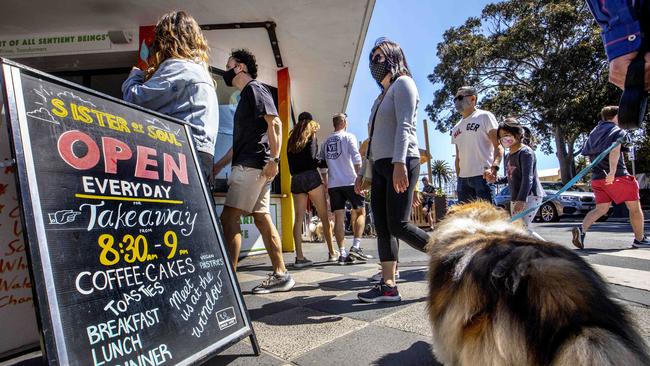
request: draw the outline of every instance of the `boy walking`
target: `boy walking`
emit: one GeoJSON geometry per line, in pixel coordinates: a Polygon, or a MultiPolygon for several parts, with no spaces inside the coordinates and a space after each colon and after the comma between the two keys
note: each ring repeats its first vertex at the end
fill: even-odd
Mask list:
{"type": "MultiPolygon", "coordinates": [[[[623,152],[628,149],[619,145],[609,153],[608,158],[604,159],[595,166],[592,172],[592,188],[596,201],[596,207],[586,215],[581,226],[574,227],[572,231],[573,237],[573,244],[580,249],[584,249],[584,240],[586,232],[597,219],[608,212],[612,201],[617,204],[624,202],[629,210],[630,220],[634,233],[634,240],[632,244],[633,248],[650,248],[650,241],[644,234],[644,216],[640,205],[639,186],[634,176],[629,175],[624,162],[623,152]]],[[[601,112],[601,121],[591,132],[580,153],[591,160],[604,151],[614,142],[622,138],[629,139],[627,132],[619,128],[617,116],[618,106],[609,106],[603,108],[601,112]]]]}

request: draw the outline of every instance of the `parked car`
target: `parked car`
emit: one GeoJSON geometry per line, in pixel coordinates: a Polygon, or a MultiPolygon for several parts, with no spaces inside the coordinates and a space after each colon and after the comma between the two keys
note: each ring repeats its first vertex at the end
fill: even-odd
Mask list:
{"type": "MultiPolygon", "coordinates": [[[[562,193],[559,197],[545,203],[541,206],[536,215],[536,219],[543,222],[558,222],[561,216],[568,215],[585,214],[595,207],[595,198],[593,192],[585,192],[577,187],[571,187],[566,192],[562,193]]],[[[509,211],[510,209],[510,194],[509,187],[505,186],[495,197],[495,204],[509,211]]],[[[556,194],[558,190],[562,188],[564,184],[557,182],[543,182],[541,183],[547,195],[552,195],[556,194]]],[[[601,217],[600,221],[606,220],[608,215],[601,217]]]]}

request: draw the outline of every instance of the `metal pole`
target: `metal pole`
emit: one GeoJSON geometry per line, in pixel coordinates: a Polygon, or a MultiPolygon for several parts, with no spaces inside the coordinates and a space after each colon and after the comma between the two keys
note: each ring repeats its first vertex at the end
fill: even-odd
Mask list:
{"type": "Polygon", "coordinates": [[[428,130],[427,121],[425,118],[423,121],[424,128],[425,142],[426,151],[427,155],[427,169],[428,177],[430,184],[433,184],[432,175],[432,170],[431,159],[432,157],[430,152],[429,137],[428,130]]]}

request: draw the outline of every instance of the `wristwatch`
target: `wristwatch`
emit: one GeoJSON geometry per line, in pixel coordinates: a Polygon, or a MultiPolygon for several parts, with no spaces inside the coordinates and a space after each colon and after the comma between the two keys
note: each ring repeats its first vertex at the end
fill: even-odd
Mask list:
{"type": "Polygon", "coordinates": [[[491,169],[497,172],[501,169],[500,168],[498,165],[494,165],[490,167],[492,168],[491,169]]]}
{"type": "Polygon", "coordinates": [[[269,162],[273,162],[277,164],[281,163],[280,162],[280,158],[278,157],[271,157],[269,160],[269,162]]]}

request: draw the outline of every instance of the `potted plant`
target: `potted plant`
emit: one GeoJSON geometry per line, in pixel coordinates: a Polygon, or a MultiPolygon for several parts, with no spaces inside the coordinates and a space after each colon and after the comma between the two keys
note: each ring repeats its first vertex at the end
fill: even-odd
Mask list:
{"type": "Polygon", "coordinates": [[[435,221],[437,222],[443,219],[446,214],[448,205],[447,196],[441,188],[437,188],[435,192],[434,200],[435,214],[435,221]]]}

